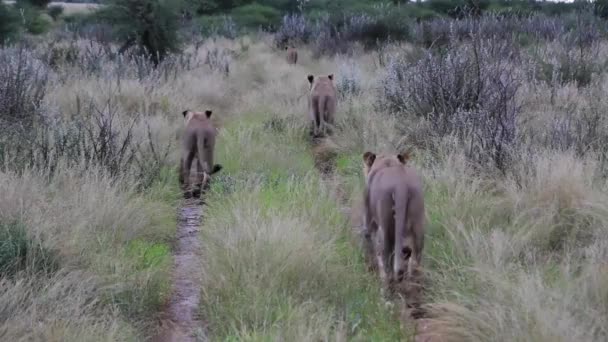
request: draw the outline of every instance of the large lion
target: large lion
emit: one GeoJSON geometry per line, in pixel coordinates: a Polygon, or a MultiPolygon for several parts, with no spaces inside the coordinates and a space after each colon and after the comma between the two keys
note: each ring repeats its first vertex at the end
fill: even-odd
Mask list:
{"type": "Polygon", "coordinates": [[[313,137],[318,137],[322,133],[324,134],[329,133],[328,124],[333,126],[337,103],[337,91],[333,81],[334,77],[333,73],[326,76],[319,76],[315,78],[313,75],[308,75],[308,80],[310,84],[309,102],[309,116],[312,123],[312,131],[313,137]]]}
{"type": "Polygon", "coordinates": [[[287,60],[288,64],[296,64],[298,59],[298,53],[295,47],[285,47],[285,49],[287,52],[287,60]]]}
{"type": "Polygon", "coordinates": [[[413,168],[405,164],[410,157],[408,152],[397,155],[377,155],[371,152],[367,152],[363,155],[366,184],[364,194],[365,232],[365,242],[367,250],[374,250],[377,259],[381,278],[389,285],[395,280],[402,281],[406,272],[411,276],[413,271],[420,263],[424,243],[425,215],[422,181],[413,168]],[[379,249],[374,248],[375,244],[379,249]]]}
{"type": "Polygon", "coordinates": [[[222,165],[214,164],[214,155],[215,139],[217,132],[210,118],[212,114],[211,109],[204,112],[196,112],[187,110],[182,113],[185,119],[185,129],[182,141],[182,148],[179,172],[179,180],[180,184],[184,190],[190,189],[190,172],[193,161],[196,156],[197,160],[197,178],[196,185],[200,186],[207,183],[211,175],[216,173],[222,169],[222,165]]]}

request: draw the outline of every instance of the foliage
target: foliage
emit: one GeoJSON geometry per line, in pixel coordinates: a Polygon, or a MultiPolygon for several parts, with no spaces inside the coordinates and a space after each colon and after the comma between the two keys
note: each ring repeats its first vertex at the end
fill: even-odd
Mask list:
{"type": "Polygon", "coordinates": [[[0,2],[0,45],[4,44],[8,40],[10,40],[16,36],[18,32],[19,26],[19,19],[17,14],[12,7],[0,2]]]}
{"type": "Polygon", "coordinates": [[[27,271],[34,273],[43,272],[52,272],[56,270],[57,266],[56,256],[38,241],[28,237],[25,227],[21,222],[15,221],[5,221],[0,216],[0,277],[14,277],[18,272],[27,271]]]}
{"type": "Polygon", "coordinates": [[[236,23],[243,27],[256,28],[262,27],[263,28],[271,28],[277,25],[280,21],[281,16],[279,11],[273,7],[262,5],[257,3],[253,3],[248,5],[242,6],[234,9],[231,13],[236,23]]]}
{"type": "Polygon", "coordinates": [[[506,171],[508,154],[515,142],[517,123],[520,108],[515,97],[522,82],[509,65],[517,60],[517,50],[511,43],[500,40],[483,40],[477,35],[472,42],[461,44],[454,40],[450,42],[449,53],[428,51],[424,57],[414,64],[409,63],[406,59],[395,59],[389,64],[387,79],[382,82],[384,96],[381,101],[388,110],[405,115],[413,115],[426,118],[439,136],[456,135],[468,149],[469,156],[477,162],[486,163],[490,159],[499,170],[506,171]]]}
{"type": "Polygon", "coordinates": [[[146,55],[157,65],[170,53],[179,50],[178,28],[179,12],[182,7],[181,2],[166,0],[111,0],[98,11],[98,16],[105,22],[109,23],[112,27],[117,39],[123,43],[121,52],[134,45],[138,47],[140,55],[146,55]]]}
{"type": "Polygon", "coordinates": [[[49,4],[52,0],[17,0],[17,3],[21,4],[25,4],[30,5],[36,7],[40,9],[45,9],[49,4]]]}
{"type": "Polygon", "coordinates": [[[596,15],[604,19],[608,19],[608,0],[596,0],[594,3],[594,10],[596,15]]]}
{"type": "Polygon", "coordinates": [[[21,18],[20,23],[25,29],[29,33],[36,35],[38,35],[46,32],[50,29],[51,23],[47,17],[43,16],[43,13],[39,7],[26,1],[22,1],[15,4],[15,8],[20,12],[20,16],[21,18]]]}
{"type": "Polygon", "coordinates": [[[53,20],[57,21],[64,11],[64,7],[60,5],[51,5],[53,6],[49,6],[47,10],[48,14],[53,18],[53,20]]]}
{"type": "Polygon", "coordinates": [[[22,45],[20,47],[0,49],[0,125],[3,125],[3,129],[7,128],[7,125],[13,126],[17,125],[27,127],[31,124],[33,119],[39,112],[46,90],[47,83],[52,74],[44,63],[38,59],[22,45]]]}

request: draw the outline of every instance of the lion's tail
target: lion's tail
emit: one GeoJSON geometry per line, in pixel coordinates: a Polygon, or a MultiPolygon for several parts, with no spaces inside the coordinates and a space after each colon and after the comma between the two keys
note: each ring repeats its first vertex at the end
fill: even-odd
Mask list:
{"type": "Polygon", "coordinates": [[[396,248],[395,253],[402,253],[405,260],[409,259],[413,253],[414,239],[413,233],[408,225],[407,219],[408,201],[408,192],[406,187],[396,189],[393,195],[395,208],[395,246],[396,248]]]}
{"type": "Polygon", "coordinates": [[[315,125],[316,128],[319,128],[321,123],[321,118],[322,112],[321,112],[323,105],[320,103],[322,103],[322,99],[316,96],[313,96],[311,106],[312,104],[312,113],[314,117],[315,125]]]}

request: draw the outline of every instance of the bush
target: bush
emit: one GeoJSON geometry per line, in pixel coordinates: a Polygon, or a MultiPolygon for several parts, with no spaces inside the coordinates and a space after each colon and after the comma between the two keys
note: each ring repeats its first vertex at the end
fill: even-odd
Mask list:
{"type": "Polygon", "coordinates": [[[201,33],[205,36],[222,36],[231,39],[235,39],[238,34],[238,27],[232,17],[228,16],[204,16],[200,18],[200,29],[201,33]]]}
{"type": "MultiPolygon", "coordinates": [[[[316,56],[341,54],[350,52],[352,47],[353,43],[362,43],[365,49],[375,49],[390,40],[406,40],[409,36],[409,27],[407,24],[407,20],[403,18],[404,12],[394,11],[386,7],[379,7],[374,11],[375,15],[365,14],[345,14],[326,16],[317,20],[312,31],[312,36],[316,37],[313,49],[316,56]]],[[[282,28],[280,31],[283,37],[277,37],[278,41],[284,40],[285,35],[282,28]]],[[[304,25],[303,20],[295,23],[300,26],[304,25]]],[[[306,32],[309,31],[300,27],[299,32],[306,32]]]]}
{"type": "Polygon", "coordinates": [[[384,14],[377,17],[372,17],[368,15],[359,15],[350,17],[342,30],[349,41],[357,42],[361,42],[366,49],[373,49],[386,42],[390,39],[399,40],[404,40],[409,37],[408,28],[403,19],[392,15],[384,14]]]}
{"type": "Polygon", "coordinates": [[[305,44],[309,43],[313,35],[313,28],[311,22],[305,17],[299,14],[283,15],[280,26],[274,36],[275,45],[281,49],[289,45],[300,44],[305,44]]]}
{"type": "Polygon", "coordinates": [[[58,5],[52,5],[54,6],[50,6],[47,11],[49,15],[53,20],[57,21],[64,11],[64,9],[62,6],[58,5]]]}
{"type": "Polygon", "coordinates": [[[232,16],[239,26],[251,28],[258,28],[260,27],[268,29],[275,29],[280,21],[280,15],[279,11],[271,7],[254,3],[236,8],[231,12],[232,16]]]}
{"type": "Polygon", "coordinates": [[[28,32],[35,35],[39,35],[44,33],[48,31],[51,25],[50,21],[46,19],[46,18],[39,15],[37,16],[33,16],[30,20],[26,22],[26,28],[28,32]]]}
{"type": "Polygon", "coordinates": [[[606,19],[608,19],[608,1],[606,0],[596,0],[594,4],[594,13],[601,18],[606,19]]]}
{"type": "Polygon", "coordinates": [[[52,0],[17,0],[18,3],[22,4],[29,5],[43,9],[47,7],[48,5],[52,0]]]}
{"type": "Polygon", "coordinates": [[[135,119],[126,122],[118,119],[116,106],[110,100],[101,110],[93,102],[70,119],[44,120],[37,120],[29,130],[17,129],[11,134],[0,135],[0,165],[13,171],[21,172],[27,169],[36,169],[47,170],[51,177],[61,164],[69,167],[80,168],[101,167],[112,179],[128,175],[138,180],[137,185],[139,189],[149,188],[159,176],[169,154],[170,143],[161,148],[155,141],[152,131],[148,128],[148,137],[140,140],[135,138],[135,119]]]}
{"type": "Polygon", "coordinates": [[[24,225],[17,221],[11,221],[7,222],[0,218],[0,277],[11,277],[22,271],[35,273],[44,272],[44,273],[57,271],[58,266],[56,257],[38,241],[29,238],[24,225]]]}
{"type": "Polygon", "coordinates": [[[134,0],[126,2],[121,0],[111,0],[98,11],[98,16],[105,22],[111,25],[118,40],[122,41],[123,45],[120,50],[125,51],[133,45],[139,48],[138,54],[149,57],[157,66],[169,53],[179,51],[178,26],[179,14],[181,7],[177,2],[168,0],[134,0]]]}
{"type": "Polygon", "coordinates": [[[336,85],[340,97],[344,99],[350,97],[355,97],[361,94],[362,90],[362,77],[361,72],[356,64],[352,62],[348,63],[345,62],[341,64],[339,68],[338,79],[336,85]]]}
{"type": "Polygon", "coordinates": [[[17,13],[10,7],[1,2],[0,3],[0,46],[4,44],[7,41],[13,39],[17,35],[19,27],[19,19],[17,13]]]}
{"type": "Polygon", "coordinates": [[[514,62],[517,52],[510,43],[500,40],[482,40],[477,36],[472,43],[458,43],[454,40],[449,47],[449,53],[444,54],[428,51],[426,56],[413,65],[402,59],[395,59],[389,64],[387,77],[381,85],[382,93],[381,104],[387,109],[402,115],[413,115],[425,118],[430,121],[436,133],[440,136],[454,135],[466,146],[470,158],[481,164],[491,160],[498,169],[505,171],[508,154],[515,141],[517,120],[520,108],[516,101],[515,96],[521,84],[519,78],[509,64],[514,62]]]}
{"type": "Polygon", "coordinates": [[[18,5],[21,12],[24,28],[25,26],[26,31],[32,34],[37,35],[44,33],[48,31],[51,25],[50,20],[45,17],[41,15],[42,13],[38,7],[30,5],[29,3],[20,3],[18,5]]]}
{"type": "Polygon", "coordinates": [[[47,62],[51,67],[56,69],[63,65],[74,65],[78,62],[79,58],[80,51],[76,45],[72,44],[68,46],[60,45],[52,45],[48,50],[48,54],[46,57],[47,62]]]}
{"type": "Polygon", "coordinates": [[[554,84],[560,84],[573,83],[580,87],[586,86],[590,84],[594,74],[601,72],[604,62],[607,60],[602,58],[600,45],[602,33],[600,32],[601,22],[588,13],[586,14],[578,14],[576,19],[577,23],[570,31],[562,33],[546,51],[542,54],[535,54],[534,56],[539,67],[540,71],[537,75],[538,79],[554,84]]]}
{"type": "Polygon", "coordinates": [[[225,49],[215,48],[208,50],[206,55],[205,64],[208,65],[211,70],[222,73],[227,76],[230,72],[230,65],[232,60],[232,56],[230,52],[225,49]]]}
{"type": "Polygon", "coordinates": [[[39,114],[39,110],[46,91],[46,85],[50,77],[50,72],[44,63],[33,56],[32,52],[27,50],[22,46],[17,48],[8,48],[0,49],[0,124],[3,130],[10,126],[29,126],[33,120],[33,118],[39,114]]]}

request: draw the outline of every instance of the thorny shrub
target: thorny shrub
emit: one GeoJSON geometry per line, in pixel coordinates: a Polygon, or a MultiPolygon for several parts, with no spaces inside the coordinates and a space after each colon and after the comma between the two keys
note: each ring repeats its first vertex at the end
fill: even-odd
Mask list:
{"type": "Polygon", "coordinates": [[[46,90],[46,86],[52,76],[51,72],[46,64],[36,57],[33,53],[22,46],[0,49],[0,124],[5,126],[22,125],[28,126],[31,122],[31,119],[40,109],[46,90]]]}
{"type": "Polygon", "coordinates": [[[339,96],[343,98],[354,97],[360,95],[362,91],[362,77],[361,72],[357,65],[351,61],[347,62],[343,62],[340,66],[338,72],[338,79],[336,83],[336,88],[337,86],[339,96]]]}
{"type": "Polygon", "coordinates": [[[434,132],[440,136],[455,135],[467,150],[469,157],[479,163],[486,163],[490,160],[500,170],[505,171],[509,151],[515,142],[517,127],[517,120],[520,108],[515,96],[521,85],[521,81],[513,66],[518,59],[518,50],[507,41],[497,40],[488,40],[479,38],[470,42],[462,43],[453,40],[447,53],[439,53],[430,51],[416,63],[410,65],[405,58],[394,58],[387,67],[387,76],[381,84],[382,93],[380,105],[392,112],[402,115],[412,115],[426,118],[432,125],[434,132]]]}
{"type": "Polygon", "coordinates": [[[290,15],[285,15],[282,19],[281,24],[274,36],[275,45],[282,49],[289,45],[309,43],[313,35],[313,28],[312,23],[307,20],[302,14],[292,14],[290,15]]]}
{"type": "Polygon", "coordinates": [[[574,83],[580,87],[590,84],[594,74],[600,72],[606,59],[602,59],[600,44],[602,34],[598,28],[597,20],[593,18],[582,16],[577,17],[577,25],[575,29],[565,33],[560,36],[551,44],[541,52],[539,47],[534,55],[539,70],[534,74],[538,79],[545,81],[553,85],[562,85],[568,83],[574,83]]]}
{"type": "Polygon", "coordinates": [[[226,49],[215,47],[212,49],[208,50],[206,55],[205,64],[208,65],[211,70],[222,73],[227,76],[230,72],[230,66],[232,59],[232,52],[226,49]]]}
{"type": "MultiPolygon", "coordinates": [[[[66,118],[44,102],[47,87],[54,82],[61,82],[65,75],[58,77],[42,59],[36,58],[35,52],[23,47],[0,49],[0,170],[22,171],[29,168],[48,170],[51,174],[62,164],[79,167],[101,166],[112,177],[131,175],[137,178],[141,187],[149,186],[159,174],[168,156],[170,146],[159,146],[149,126],[146,138],[137,139],[135,134],[136,124],[142,123],[138,115],[131,115],[131,120],[125,121],[124,115],[119,115],[119,108],[111,95],[103,106],[91,101],[84,104],[82,99],[77,96],[77,110],[70,118],[66,118]]],[[[152,68],[150,60],[140,57],[140,64],[133,60],[123,63],[120,58],[110,62],[108,55],[99,53],[106,71],[115,68],[109,77],[115,77],[117,82],[126,75],[140,75],[153,84],[161,81],[186,65],[178,60],[166,59],[161,63],[161,68],[152,68]]],[[[86,58],[87,53],[80,50],[77,58],[86,58]]],[[[85,69],[82,74],[87,75],[91,70],[85,69]]]]}
{"type": "Polygon", "coordinates": [[[60,165],[86,169],[93,166],[101,166],[111,178],[130,175],[138,180],[138,186],[145,189],[159,176],[162,168],[166,163],[170,149],[170,143],[163,147],[156,143],[150,128],[148,126],[147,137],[142,140],[135,137],[135,128],[138,118],[133,118],[126,122],[120,118],[116,104],[109,100],[101,108],[92,102],[85,106],[79,105],[76,114],[69,120],[61,119],[56,116],[37,117],[31,129],[15,130],[0,135],[0,165],[15,171],[22,171],[29,168],[47,170],[51,176],[60,165]]]}

